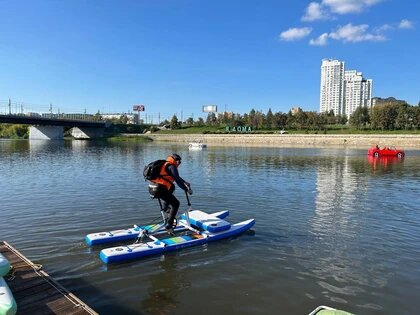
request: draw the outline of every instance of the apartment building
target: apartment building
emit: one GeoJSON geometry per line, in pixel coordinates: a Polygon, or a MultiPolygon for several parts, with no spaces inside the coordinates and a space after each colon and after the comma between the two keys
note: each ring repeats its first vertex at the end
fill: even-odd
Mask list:
{"type": "Polygon", "coordinates": [[[320,112],[328,112],[333,110],[334,114],[347,115],[348,118],[359,106],[371,107],[372,89],[372,80],[363,78],[362,72],[359,72],[355,70],[345,70],[344,62],[336,60],[324,59],[321,66],[321,77],[320,100],[320,112]]]}

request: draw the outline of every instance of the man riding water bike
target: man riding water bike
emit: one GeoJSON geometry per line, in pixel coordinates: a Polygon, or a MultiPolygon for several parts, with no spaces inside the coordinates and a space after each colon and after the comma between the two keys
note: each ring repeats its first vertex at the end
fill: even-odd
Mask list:
{"type": "Polygon", "coordinates": [[[152,197],[160,199],[164,201],[162,211],[165,211],[168,215],[165,221],[165,228],[168,232],[168,233],[173,235],[174,221],[178,211],[180,203],[173,193],[175,189],[174,181],[183,190],[191,195],[192,193],[191,185],[179,176],[178,169],[181,163],[181,158],[177,153],[173,153],[167,157],[166,161],[161,167],[159,176],[156,179],[150,180],[149,188],[149,192],[152,197]]]}

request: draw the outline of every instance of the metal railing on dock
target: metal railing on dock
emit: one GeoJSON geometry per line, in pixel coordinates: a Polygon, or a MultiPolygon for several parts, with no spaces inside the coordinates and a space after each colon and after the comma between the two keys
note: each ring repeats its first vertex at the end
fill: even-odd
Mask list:
{"type": "Polygon", "coordinates": [[[8,275],[4,277],[17,303],[17,314],[85,314],[97,315],[97,313],[73,294],[66,289],[42,270],[42,266],[33,263],[18,251],[5,241],[0,241],[0,253],[8,259],[12,268],[8,275]]]}

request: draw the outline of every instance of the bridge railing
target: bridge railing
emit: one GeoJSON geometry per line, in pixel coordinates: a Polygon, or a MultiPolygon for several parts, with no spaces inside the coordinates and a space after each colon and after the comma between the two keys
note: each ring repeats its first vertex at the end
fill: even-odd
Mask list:
{"type": "Polygon", "coordinates": [[[0,100],[0,115],[20,116],[24,117],[41,118],[55,119],[74,120],[95,121],[99,121],[103,119],[100,115],[96,115],[84,113],[60,113],[60,110],[54,112],[51,104],[48,110],[48,106],[37,105],[22,103],[13,102],[10,100],[0,100]]]}
{"type": "Polygon", "coordinates": [[[52,119],[73,120],[93,121],[102,121],[102,117],[100,115],[84,114],[76,113],[66,114],[62,113],[58,114],[50,113],[37,113],[31,112],[15,113],[11,113],[3,111],[0,110],[0,115],[15,116],[21,117],[40,118],[52,119]]]}

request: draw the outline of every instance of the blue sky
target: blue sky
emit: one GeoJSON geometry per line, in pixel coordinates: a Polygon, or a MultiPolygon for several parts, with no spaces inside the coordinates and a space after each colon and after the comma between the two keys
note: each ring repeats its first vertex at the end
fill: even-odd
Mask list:
{"type": "Polygon", "coordinates": [[[202,105],[217,104],[219,111],[227,110],[242,114],[254,109],[287,112],[292,106],[299,106],[306,110],[319,111],[320,64],[323,57],[344,60],[347,68],[363,72],[365,78],[373,79],[373,96],[385,97],[394,96],[416,106],[419,101],[420,2],[416,0],[322,0],[315,1],[227,0],[170,0],[126,1],[48,0],[40,1],[0,0],[0,104],[11,97],[13,102],[23,103],[25,110],[48,111],[50,103],[62,112],[110,112],[128,112],[136,104],[144,104],[149,117],[165,119],[175,114],[180,118],[205,116],[201,111],[202,105]]]}

